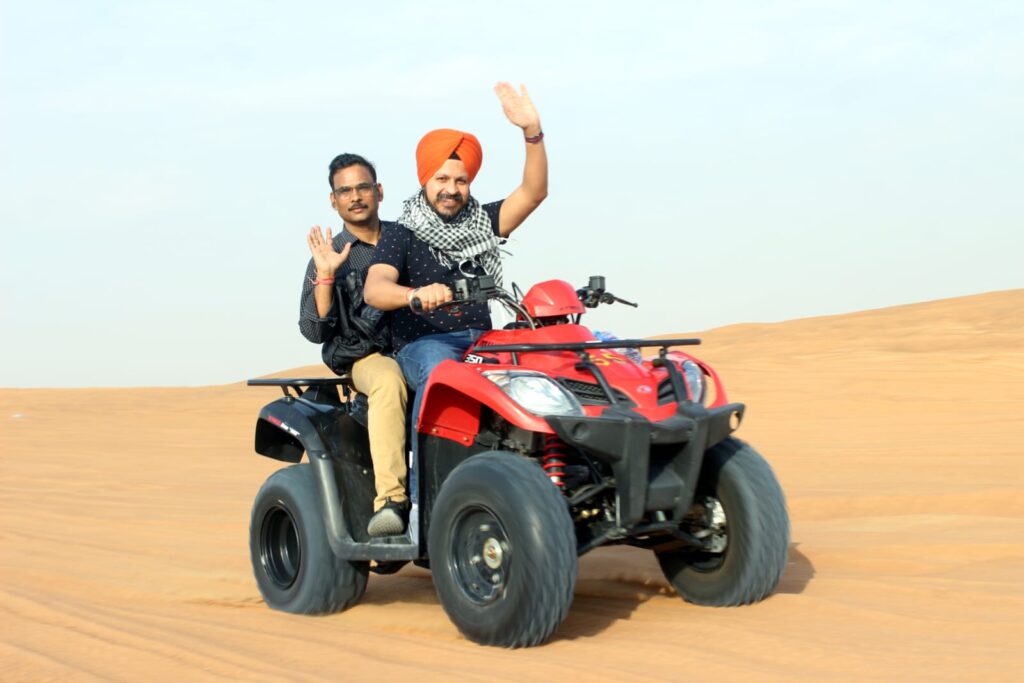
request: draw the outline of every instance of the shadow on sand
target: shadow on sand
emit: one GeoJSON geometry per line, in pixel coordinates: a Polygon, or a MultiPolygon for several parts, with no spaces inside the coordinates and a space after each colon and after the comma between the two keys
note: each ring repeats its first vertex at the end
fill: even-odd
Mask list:
{"type": "Polygon", "coordinates": [[[815,575],[815,570],[809,558],[798,550],[799,543],[791,543],[789,551],[788,562],[775,593],[788,594],[801,594],[815,575]]]}
{"type": "MultiPolygon", "coordinates": [[[[553,640],[582,638],[598,635],[618,621],[627,619],[645,602],[663,596],[673,600],[682,600],[666,580],[646,581],[615,579],[603,579],[598,581],[591,580],[578,583],[570,614],[555,634],[553,640]]],[[[816,572],[808,557],[798,550],[798,543],[791,543],[787,565],[774,594],[801,594],[816,572]]]]}
{"type": "MultiPolygon", "coordinates": [[[[660,574],[652,554],[648,565],[635,575],[602,576],[584,572],[577,582],[573,603],[568,617],[555,633],[553,640],[571,640],[598,635],[620,620],[627,620],[644,602],[661,597],[681,601],[677,594],[660,574]]],[[[428,571],[408,564],[398,574],[391,576],[370,575],[367,590],[360,604],[384,605],[394,603],[440,605],[428,571]]],[[[775,594],[801,594],[815,574],[814,566],[794,542],[790,547],[788,562],[775,594]]]]}
{"type": "Polygon", "coordinates": [[[618,621],[629,619],[633,612],[643,603],[660,596],[669,596],[674,599],[678,599],[667,585],[663,587],[632,586],[634,595],[628,597],[586,594],[586,586],[577,586],[572,606],[566,619],[554,634],[552,641],[563,640],[572,640],[598,635],[618,621]]]}
{"type": "Polygon", "coordinates": [[[359,604],[385,605],[394,603],[415,604],[434,604],[440,606],[429,571],[410,564],[403,567],[396,575],[379,575],[370,573],[366,591],[359,604]]]}

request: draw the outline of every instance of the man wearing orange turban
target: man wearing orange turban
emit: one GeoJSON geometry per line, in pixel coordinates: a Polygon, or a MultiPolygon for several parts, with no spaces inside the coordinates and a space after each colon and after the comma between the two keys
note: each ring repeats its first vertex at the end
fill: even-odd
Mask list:
{"type": "MultiPolygon", "coordinates": [[[[482,332],[492,327],[486,304],[461,305],[458,316],[437,307],[453,299],[450,284],[454,275],[468,270],[493,275],[500,287],[502,274],[499,246],[547,197],[547,160],[539,116],[524,86],[519,90],[502,81],[494,88],[508,120],[524,132],[525,160],[522,182],[503,200],[481,205],[470,193],[470,186],[480,170],[483,158],[481,145],[473,134],[451,129],[432,130],[421,139],[416,150],[417,173],[421,190],[405,201],[397,228],[386,230],[379,240],[365,286],[365,302],[379,309],[392,311],[392,335],[398,362],[411,389],[417,392],[412,415],[414,455],[417,447],[416,428],[424,386],[433,367],[446,358],[460,359],[482,332]],[[424,313],[413,312],[411,305],[416,298],[424,313]]],[[[415,496],[415,483],[410,481],[410,493],[415,496]]]]}
{"type": "Polygon", "coordinates": [[[482,165],[482,150],[478,140],[473,134],[451,129],[437,129],[426,134],[419,143],[416,150],[417,171],[420,185],[425,186],[435,170],[439,169],[453,154],[464,163],[470,184],[474,180],[482,165]]]}

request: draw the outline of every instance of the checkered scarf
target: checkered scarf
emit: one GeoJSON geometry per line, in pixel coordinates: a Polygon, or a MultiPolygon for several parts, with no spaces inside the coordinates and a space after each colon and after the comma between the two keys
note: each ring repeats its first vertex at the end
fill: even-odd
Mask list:
{"type": "Polygon", "coordinates": [[[431,253],[442,266],[447,267],[470,260],[481,266],[487,274],[493,275],[498,286],[502,287],[502,266],[499,248],[502,241],[493,231],[490,218],[476,199],[471,196],[466,206],[449,222],[445,222],[427,202],[424,194],[421,190],[404,202],[403,211],[398,221],[428,245],[431,253]]]}

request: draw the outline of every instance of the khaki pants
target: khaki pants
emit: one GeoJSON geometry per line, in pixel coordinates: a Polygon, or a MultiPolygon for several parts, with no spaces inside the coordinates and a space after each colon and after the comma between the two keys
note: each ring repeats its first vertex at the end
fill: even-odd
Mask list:
{"type": "Polygon", "coordinates": [[[374,501],[374,512],[383,507],[389,497],[395,502],[405,501],[407,497],[406,488],[407,473],[405,443],[407,389],[404,377],[397,363],[393,358],[374,353],[355,362],[352,368],[352,379],[356,390],[368,396],[368,422],[369,442],[375,477],[376,497],[374,501]]]}

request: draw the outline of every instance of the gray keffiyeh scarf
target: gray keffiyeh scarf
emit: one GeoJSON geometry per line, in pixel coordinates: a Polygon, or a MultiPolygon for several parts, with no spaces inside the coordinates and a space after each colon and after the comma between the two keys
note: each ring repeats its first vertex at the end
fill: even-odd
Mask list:
{"type": "Polygon", "coordinates": [[[502,266],[499,247],[503,242],[494,232],[490,218],[476,199],[471,196],[467,204],[451,222],[445,222],[428,203],[422,190],[405,201],[398,222],[408,228],[417,237],[426,243],[435,259],[446,268],[469,260],[481,266],[487,274],[494,276],[497,286],[502,287],[502,266]]]}

